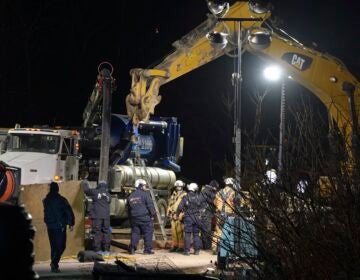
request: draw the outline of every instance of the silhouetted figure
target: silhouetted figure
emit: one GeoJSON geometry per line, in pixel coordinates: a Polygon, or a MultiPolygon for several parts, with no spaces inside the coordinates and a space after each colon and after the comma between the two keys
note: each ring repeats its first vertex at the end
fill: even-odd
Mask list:
{"type": "Polygon", "coordinates": [[[217,192],[219,188],[219,184],[216,180],[212,180],[208,185],[203,186],[200,194],[202,197],[204,203],[202,207],[201,218],[202,225],[201,232],[201,238],[203,247],[201,247],[205,250],[212,249],[212,238],[213,240],[212,231],[212,221],[215,215],[215,209],[214,200],[217,192]]]}
{"type": "Polygon", "coordinates": [[[59,267],[59,262],[62,255],[66,247],[66,233],[67,225],[72,232],[75,221],[74,215],[72,210],[66,198],[65,198],[59,194],[59,185],[55,182],[50,183],[50,189],[48,194],[43,201],[44,209],[44,222],[46,223],[51,249],[51,264],[50,264],[52,272],[60,272],[59,267]]]}

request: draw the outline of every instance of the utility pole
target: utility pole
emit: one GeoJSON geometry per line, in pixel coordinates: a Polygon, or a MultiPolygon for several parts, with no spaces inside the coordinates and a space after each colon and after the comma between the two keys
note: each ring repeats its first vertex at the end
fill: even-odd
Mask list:
{"type": "Polygon", "coordinates": [[[235,73],[233,75],[234,81],[233,79],[234,87],[234,105],[235,103],[234,112],[234,133],[235,155],[235,178],[237,183],[240,184],[241,170],[241,138],[242,140],[241,133],[241,85],[242,81],[241,62],[242,51],[241,28],[241,23],[239,20],[237,23],[238,27],[237,42],[237,60],[235,64],[236,65],[235,69],[235,73]]]}
{"type": "Polygon", "coordinates": [[[279,142],[278,161],[278,171],[280,177],[283,167],[283,163],[282,159],[283,155],[283,144],[285,128],[286,116],[286,93],[285,80],[283,76],[281,79],[281,94],[280,113],[280,118],[279,137],[279,142]]]}
{"type": "Polygon", "coordinates": [[[241,131],[241,92],[242,74],[241,69],[242,43],[242,37],[241,22],[247,22],[262,21],[262,18],[219,18],[218,21],[233,22],[237,22],[237,32],[236,36],[237,40],[237,55],[235,63],[234,72],[232,75],[232,81],[234,88],[234,134],[233,141],[235,148],[234,162],[235,168],[235,178],[238,185],[240,184],[240,180],[242,167],[241,162],[242,142],[241,131]]]}
{"type": "Polygon", "coordinates": [[[101,144],[100,157],[99,176],[98,181],[108,181],[109,158],[110,142],[111,113],[112,95],[111,97],[112,91],[112,83],[111,72],[107,68],[103,68],[100,72],[100,74],[102,81],[102,87],[101,91],[103,96],[102,113],[102,127],[101,144]]]}
{"type": "MultiPolygon", "coordinates": [[[[235,186],[236,196],[236,201],[240,201],[241,195],[240,191],[241,189],[240,180],[242,171],[241,160],[242,147],[241,126],[241,93],[242,73],[241,69],[242,43],[242,36],[241,23],[247,21],[262,21],[262,18],[220,18],[219,21],[231,21],[237,24],[237,32],[236,36],[237,40],[237,56],[234,61],[234,72],[232,75],[232,81],[234,88],[234,133],[233,142],[235,146],[234,165],[235,163],[235,178],[236,182],[235,186]]],[[[233,223],[234,231],[234,237],[233,244],[229,246],[236,252],[235,255],[239,256],[243,255],[243,248],[241,248],[241,244],[240,237],[243,234],[244,230],[241,225],[245,223],[240,221],[244,219],[240,215],[241,211],[241,207],[240,203],[236,203],[235,206],[236,217],[234,219],[234,225],[233,223]]]]}

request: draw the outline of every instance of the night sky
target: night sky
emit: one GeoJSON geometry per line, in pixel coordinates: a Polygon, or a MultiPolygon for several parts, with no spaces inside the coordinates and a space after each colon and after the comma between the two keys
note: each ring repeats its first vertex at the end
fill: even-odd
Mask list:
{"type": "MultiPolygon", "coordinates": [[[[38,124],[78,126],[82,123],[82,113],[95,82],[98,64],[103,61],[111,61],[115,70],[113,75],[117,82],[117,89],[113,98],[113,112],[125,114],[125,96],[129,93],[130,81],[129,69],[138,67],[145,68],[158,62],[172,50],[171,44],[206,19],[207,9],[205,0],[162,1],[59,1],[53,0],[33,1],[1,0],[0,5],[0,109],[1,113],[0,127],[13,127],[16,122],[26,126],[38,124]]],[[[231,156],[232,115],[223,103],[227,96],[233,94],[230,77],[233,70],[233,60],[228,57],[222,57],[160,88],[163,99],[156,112],[160,116],[177,116],[182,126],[182,133],[185,138],[185,156],[181,164],[183,168],[182,177],[202,183],[208,182],[212,177],[221,178],[221,165],[224,158],[231,156]]],[[[340,58],[355,75],[360,76],[360,23],[358,17],[358,5],[356,0],[327,0],[281,1],[274,1],[274,14],[282,19],[282,28],[309,47],[314,41],[319,49],[340,58]]],[[[252,107],[248,97],[254,87],[265,87],[261,77],[263,62],[253,55],[245,55],[243,65],[244,78],[243,89],[243,128],[252,127],[252,107]]],[[[279,86],[275,85],[265,100],[263,129],[276,134],[279,120],[279,86]]],[[[296,101],[299,94],[308,94],[304,88],[292,84],[288,86],[289,106],[296,101]]]]}

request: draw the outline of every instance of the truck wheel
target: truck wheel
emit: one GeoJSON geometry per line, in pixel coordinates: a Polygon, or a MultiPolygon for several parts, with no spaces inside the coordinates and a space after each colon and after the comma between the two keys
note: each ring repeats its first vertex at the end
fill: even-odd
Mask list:
{"type": "Polygon", "coordinates": [[[27,213],[24,207],[10,204],[0,203],[0,251],[1,279],[14,279],[14,277],[18,279],[38,279],[38,275],[33,270],[34,259],[33,248],[33,241],[35,233],[35,228],[31,225],[32,220],[31,215],[27,213]]]}
{"type": "Polygon", "coordinates": [[[166,213],[167,207],[167,203],[163,198],[162,200],[161,198],[157,200],[157,204],[160,215],[161,218],[164,223],[165,226],[167,222],[166,219],[167,221],[166,213]]]}

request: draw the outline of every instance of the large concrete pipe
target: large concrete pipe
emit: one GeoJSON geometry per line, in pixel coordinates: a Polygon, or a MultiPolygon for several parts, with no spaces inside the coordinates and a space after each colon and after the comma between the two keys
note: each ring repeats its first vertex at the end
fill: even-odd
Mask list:
{"type": "Polygon", "coordinates": [[[110,173],[109,183],[112,192],[121,192],[123,189],[123,187],[132,187],[136,179],[142,178],[148,181],[152,185],[154,189],[162,190],[166,190],[171,188],[176,180],[176,174],[172,171],[163,169],[155,167],[147,167],[116,165],[118,166],[113,167],[110,173]]]}

